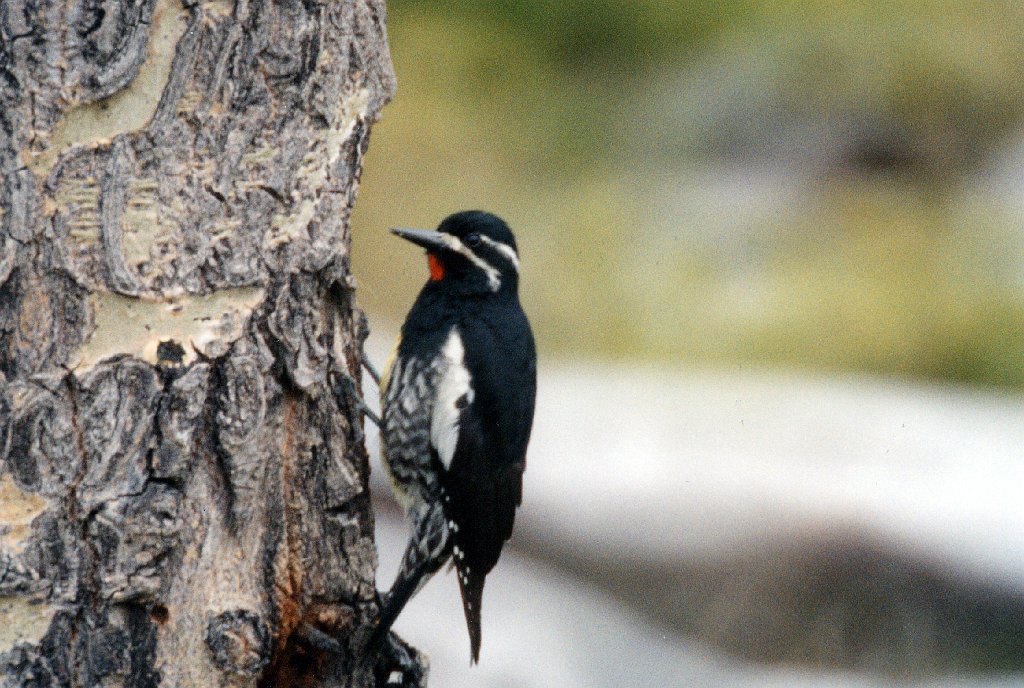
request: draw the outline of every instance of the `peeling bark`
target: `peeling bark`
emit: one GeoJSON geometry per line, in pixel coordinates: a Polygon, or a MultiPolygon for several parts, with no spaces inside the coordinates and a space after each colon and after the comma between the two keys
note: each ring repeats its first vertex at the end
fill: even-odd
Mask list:
{"type": "Polygon", "coordinates": [[[359,372],[360,330],[349,268],[349,224],[370,126],[394,89],[381,0],[0,0],[0,641],[0,677],[7,686],[366,686],[374,683],[374,666],[359,650],[375,611],[375,553],[360,412],[344,391],[359,372]],[[324,653],[301,641],[309,626],[337,639],[342,652],[324,653]]]}

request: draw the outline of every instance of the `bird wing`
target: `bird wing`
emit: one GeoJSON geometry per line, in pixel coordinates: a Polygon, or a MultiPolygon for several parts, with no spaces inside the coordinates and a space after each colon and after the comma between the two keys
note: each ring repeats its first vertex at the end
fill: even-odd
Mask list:
{"type": "Polygon", "coordinates": [[[458,526],[454,543],[465,551],[466,562],[482,575],[488,573],[496,563],[504,543],[511,535],[516,508],[520,505],[526,448],[531,429],[535,391],[535,360],[532,354],[532,345],[509,348],[509,341],[485,326],[466,334],[476,343],[464,361],[469,381],[468,390],[459,398],[455,448],[444,476],[444,486],[449,499],[447,511],[449,519],[458,526]],[[494,356],[485,364],[480,360],[487,356],[494,356]]]}
{"type": "Polygon", "coordinates": [[[486,379],[473,380],[473,387],[459,410],[454,453],[444,477],[445,511],[451,533],[453,560],[457,572],[465,616],[470,637],[472,662],[478,661],[481,642],[481,607],[485,578],[497,562],[504,544],[511,534],[516,510],[521,500],[522,476],[525,465],[525,444],[520,452],[502,431],[514,424],[515,413],[505,406],[480,403],[483,399],[493,398],[486,379]]]}

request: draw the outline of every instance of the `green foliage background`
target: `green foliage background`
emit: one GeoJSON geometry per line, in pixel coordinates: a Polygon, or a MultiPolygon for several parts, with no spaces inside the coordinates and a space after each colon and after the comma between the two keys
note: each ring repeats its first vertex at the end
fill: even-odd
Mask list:
{"type": "Polygon", "coordinates": [[[389,3],[389,31],[400,91],[374,131],[354,220],[359,299],[375,319],[400,320],[427,273],[415,249],[386,234],[389,225],[433,227],[447,213],[466,208],[485,208],[506,217],[519,237],[524,266],[523,294],[545,356],[639,358],[718,366],[765,365],[834,371],[853,371],[1021,388],[1024,383],[1024,166],[1013,154],[1024,152],[1024,4],[1005,0],[982,2],[677,1],[663,0],[534,1],[398,0],[389,3]]]}

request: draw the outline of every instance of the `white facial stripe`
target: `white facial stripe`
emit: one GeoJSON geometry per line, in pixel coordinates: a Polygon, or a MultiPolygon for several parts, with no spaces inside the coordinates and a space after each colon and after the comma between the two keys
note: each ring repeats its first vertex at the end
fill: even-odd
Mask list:
{"type": "Polygon", "coordinates": [[[501,285],[500,275],[499,271],[478,256],[455,236],[448,234],[443,234],[443,239],[450,249],[464,256],[484,272],[487,277],[489,285],[492,291],[498,291],[501,285]]]}
{"type": "Polygon", "coordinates": [[[514,249],[508,245],[494,240],[489,237],[481,236],[482,241],[491,247],[497,250],[505,256],[514,267],[517,273],[519,272],[519,259],[514,249]]]}

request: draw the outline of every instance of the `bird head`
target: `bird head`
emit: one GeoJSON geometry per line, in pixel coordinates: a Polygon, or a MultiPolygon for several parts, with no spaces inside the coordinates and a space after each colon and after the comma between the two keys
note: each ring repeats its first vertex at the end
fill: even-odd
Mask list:
{"type": "Polygon", "coordinates": [[[392,233],[424,248],[427,253],[431,281],[462,292],[497,292],[509,289],[515,291],[518,284],[519,261],[515,239],[507,224],[495,215],[481,211],[464,211],[449,216],[442,221],[436,230],[393,228],[392,233]]]}

